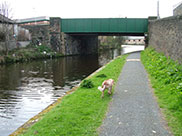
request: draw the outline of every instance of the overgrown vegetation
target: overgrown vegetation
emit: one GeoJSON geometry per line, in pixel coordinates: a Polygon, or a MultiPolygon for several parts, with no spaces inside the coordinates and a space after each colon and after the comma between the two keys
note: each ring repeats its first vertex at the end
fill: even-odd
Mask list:
{"type": "Polygon", "coordinates": [[[182,65],[181,65],[169,58],[166,58],[163,54],[159,53],[157,53],[153,48],[149,48],[142,52],[141,58],[144,65],[150,75],[151,82],[154,89],[155,93],[158,98],[158,101],[161,108],[162,108],[169,125],[172,131],[175,136],[182,136],[182,65]]]}
{"type": "Polygon", "coordinates": [[[1,56],[0,60],[0,64],[7,63],[22,62],[34,60],[39,59],[51,58],[63,56],[62,54],[55,52],[47,46],[43,45],[39,46],[30,46],[32,45],[29,46],[25,48],[15,49],[11,51],[8,52],[8,54],[4,53],[5,54],[1,56]]]}
{"type": "Polygon", "coordinates": [[[73,93],[64,97],[61,103],[60,103],[53,109],[42,117],[42,119],[35,124],[31,127],[30,127],[26,133],[21,135],[22,136],[28,136],[32,135],[41,136],[77,136],[93,136],[98,135],[97,130],[97,129],[101,124],[106,112],[108,105],[109,101],[110,103],[111,97],[107,94],[105,94],[105,96],[102,100],[101,96],[101,92],[96,88],[101,85],[103,81],[109,78],[113,78],[116,82],[121,71],[121,69],[124,64],[126,57],[127,56],[122,56],[124,57],[118,58],[110,63],[103,69],[90,78],[85,80],[86,82],[90,81],[94,84],[93,88],[84,88],[80,87],[73,93]],[[101,77],[103,78],[97,77],[100,75],[106,75],[101,77]]]}

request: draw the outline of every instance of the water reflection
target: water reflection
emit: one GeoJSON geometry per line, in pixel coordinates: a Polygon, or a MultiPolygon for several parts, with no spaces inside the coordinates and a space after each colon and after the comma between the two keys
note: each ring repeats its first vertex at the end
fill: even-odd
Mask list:
{"type": "Polygon", "coordinates": [[[107,63],[111,60],[116,58],[116,57],[121,55],[122,51],[121,53],[122,49],[120,48],[116,49],[106,49],[100,50],[99,55],[99,65],[101,65],[101,66],[107,63]]]}
{"type": "Polygon", "coordinates": [[[141,51],[145,49],[145,46],[143,45],[122,45],[122,54],[131,53],[132,52],[141,51]]]}

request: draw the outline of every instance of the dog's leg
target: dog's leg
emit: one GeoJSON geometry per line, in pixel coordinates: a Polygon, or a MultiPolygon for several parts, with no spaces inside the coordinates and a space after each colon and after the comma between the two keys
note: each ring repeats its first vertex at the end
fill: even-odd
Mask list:
{"type": "Polygon", "coordinates": [[[101,97],[103,98],[104,96],[104,91],[103,89],[101,97]]]}
{"type": "Polygon", "coordinates": [[[111,96],[112,92],[112,87],[113,86],[109,87],[108,91],[108,95],[109,93],[111,96]]]}
{"type": "Polygon", "coordinates": [[[106,86],[104,85],[102,85],[102,90],[103,88],[101,97],[103,98],[104,96],[104,91],[106,88],[106,86]]]}

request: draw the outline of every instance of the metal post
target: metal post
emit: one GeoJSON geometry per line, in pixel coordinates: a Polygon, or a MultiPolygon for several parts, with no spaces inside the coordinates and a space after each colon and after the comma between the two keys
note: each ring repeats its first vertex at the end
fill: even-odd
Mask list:
{"type": "Polygon", "coordinates": [[[160,19],[159,8],[159,0],[157,2],[157,19],[160,19]]]}

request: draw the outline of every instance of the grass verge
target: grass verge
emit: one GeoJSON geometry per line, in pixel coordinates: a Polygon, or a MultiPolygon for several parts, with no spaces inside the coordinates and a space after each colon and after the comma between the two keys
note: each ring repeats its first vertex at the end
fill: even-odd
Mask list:
{"type": "Polygon", "coordinates": [[[118,77],[125,62],[127,56],[123,56],[118,58],[106,65],[103,69],[87,79],[81,85],[75,92],[64,97],[60,103],[54,108],[49,112],[42,116],[40,120],[28,129],[24,134],[19,134],[22,136],[30,136],[32,135],[41,136],[93,136],[98,135],[97,129],[101,124],[104,118],[105,114],[107,110],[108,104],[112,98],[107,94],[105,94],[103,100],[101,97],[101,92],[96,88],[101,85],[104,80],[111,78],[117,81],[118,77]]]}
{"type": "Polygon", "coordinates": [[[162,110],[170,128],[171,128],[172,132],[175,136],[182,136],[182,65],[181,65],[169,58],[167,58],[162,54],[157,52],[152,48],[147,48],[146,50],[141,53],[141,58],[144,65],[149,74],[149,75],[155,95],[157,96],[159,105],[162,110]]]}

